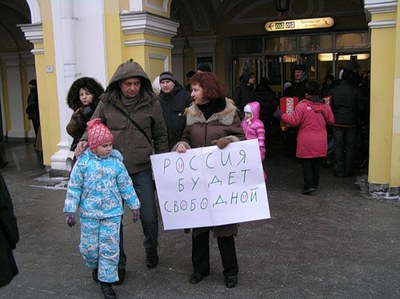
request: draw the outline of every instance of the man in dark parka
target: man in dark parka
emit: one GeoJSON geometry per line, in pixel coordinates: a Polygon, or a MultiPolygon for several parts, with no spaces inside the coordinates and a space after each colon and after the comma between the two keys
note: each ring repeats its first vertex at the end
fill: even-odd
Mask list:
{"type": "MultiPolygon", "coordinates": [[[[124,164],[132,180],[134,188],[141,203],[141,220],[144,236],[144,245],[146,252],[146,267],[151,268],[158,266],[158,216],[156,207],[155,188],[152,176],[150,157],[153,153],[161,153],[168,152],[168,137],[160,103],[153,91],[150,79],[138,63],[131,60],[120,65],[115,72],[106,90],[100,97],[100,101],[91,118],[100,118],[110,130],[114,138],[114,148],[121,152],[124,164]]],[[[121,224],[120,243],[120,258],[118,268],[119,284],[123,282],[125,276],[126,258],[123,248],[123,233],[121,224]]],[[[78,157],[87,146],[87,131],[82,137],[74,152],[78,157]]]]}

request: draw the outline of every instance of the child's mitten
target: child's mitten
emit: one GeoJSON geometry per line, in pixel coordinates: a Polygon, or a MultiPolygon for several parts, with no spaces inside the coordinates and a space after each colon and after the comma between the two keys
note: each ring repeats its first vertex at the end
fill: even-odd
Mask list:
{"type": "Polygon", "coordinates": [[[66,222],[69,227],[71,227],[75,225],[76,224],[75,215],[71,213],[67,213],[66,216],[66,222]]]}
{"type": "Polygon", "coordinates": [[[133,222],[136,223],[140,218],[140,209],[135,209],[137,210],[132,210],[133,218],[133,222]]]}

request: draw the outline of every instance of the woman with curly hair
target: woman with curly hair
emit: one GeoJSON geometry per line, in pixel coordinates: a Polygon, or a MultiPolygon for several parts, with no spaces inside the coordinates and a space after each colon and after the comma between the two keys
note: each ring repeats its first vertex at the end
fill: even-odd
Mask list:
{"type": "MultiPolygon", "coordinates": [[[[189,81],[191,85],[191,96],[193,103],[190,107],[186,109],[186,124],[181,141],[175,145],[174,150],[180,153],[185,153],[187,149],[215,145],[222,149],[229,145],[229,143],[244,140],[244,135],[237,109],[232,100],[227,98],[227,91],[222,82],[218,80],[214,74],[209,72],[195,74],[189,81]]],[[[236,255],[235,242],[234,237],[237,233],[238,227],[237,223],[213,227],[194,228],[192,235],[192,256],[193,272],[189,280],[193,285],[199,282],[210,273],[209,233],[211,229],[217,240],[224,270],[223,271],[227,288],[235,287],[237,283],[237,276],[239,268],[236,255]]]]}
{"type": "MultiPolygon", "coordinates": [[[[73,82],[69,90],[67,97],[67,104],[74,112],[66,128],[67,132],[73,139],[71,147],[71,151],[74,151],[77,145],[86,129],[86,124],[90,119],[99,102],[99,97],[104,91],[103,86],[93,78],[89,77],[82,77],[73,82]]],[[[74,156],[74,162],[76,159],[74,156]]]]}

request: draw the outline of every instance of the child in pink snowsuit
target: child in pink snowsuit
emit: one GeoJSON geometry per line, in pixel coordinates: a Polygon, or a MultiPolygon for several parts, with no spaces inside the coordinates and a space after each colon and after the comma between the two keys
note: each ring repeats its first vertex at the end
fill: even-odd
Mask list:
{"type": "MultiPolygon", "coordinates": [[[[265,157],[265,131],[263,122],[259,119],[260,109],[260,103],[253,101],[255,102],[249,102],[244,108],[245,116],[242,121],[241,125],[245,134],[246,139],[258,139],[259,148],[260,150],[261,160],[264,161],[265,157]]],[[[267,178],[265,171],[264,172],[264,178],[267,178]]]]}

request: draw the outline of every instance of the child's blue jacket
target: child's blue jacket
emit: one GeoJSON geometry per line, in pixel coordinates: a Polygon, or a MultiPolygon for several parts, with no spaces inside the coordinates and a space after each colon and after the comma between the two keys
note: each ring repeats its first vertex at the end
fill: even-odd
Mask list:
{"type": "Polygon", "coordinates": [[[122,161],[123,158],[119,151],[113,149],[110,155],[106,157],[100,157],[96,155],[89,148],[84,151],[75,164],[71,173],[67,188],[64,210],[65,213],[75,213],[78,207],[80,208],[80,217],[102,219],[122,215],[124,211],[122,201],[123,199],[131,210],[140,209],[140,203],[133,187],[131,179],[122,161]]]}

